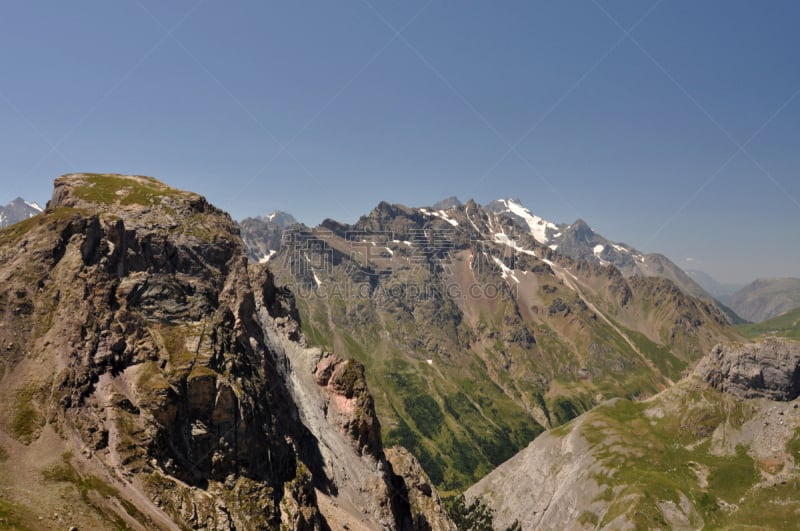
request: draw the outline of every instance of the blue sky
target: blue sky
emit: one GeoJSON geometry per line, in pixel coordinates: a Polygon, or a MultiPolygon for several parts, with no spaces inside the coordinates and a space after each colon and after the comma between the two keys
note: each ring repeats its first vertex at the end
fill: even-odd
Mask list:
{"type": "Polygon", "coordinates": [[[283,209],[312,225],[327,217],[351,222],[382,200],[422,206],[451,195],[485,202],[498,197],[519,197],[535,213],[558,223],[583,218],[602,234],[649,252],[663,252],[681,266],[703,269],[723,281],[745,282],[765,276],[800,276],[800,33],[800,3],[789,1],[572,0],[568,1],[362,0],[223,2],[218,0],[48,1],[4,1],[0,28],[0,203],[17,197],[45,202],[55,176],[75,170],[153,175],[177,187],[198,191],[237,218],[283,209]]]}

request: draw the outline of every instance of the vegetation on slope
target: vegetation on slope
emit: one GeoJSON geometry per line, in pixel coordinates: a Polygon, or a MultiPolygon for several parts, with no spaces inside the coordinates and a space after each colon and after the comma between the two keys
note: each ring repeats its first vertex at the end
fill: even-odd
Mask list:
{"type": "MultiPolygon", "coordinates": [[[[352,228],[329,222],[319,234],[290,234],[289,242],[270,262],[270,271],[295,294],[304,334],[311,344],[355,357],[364,364],[387,444],[400,444],[410,449],[445,496],[459,493],[524,447],[544,429],[561,425],[610,397],[644,398],[656,394],[675,380],[710,347],[730,333],[721,314],[707,304],[688,297],[664,279],[624,279],[617,270],[557,256],[541,249],[526,235],[518,235],[521,242],[539,252],[517,252],[495,242],[474,242],[474,236],[458,230],[451,230],[452,248],[444,257],[414,243],[412,234],[395,234],[396,241],[381,241],[381,245],[352,241],[348,231],[359,229],[368,236],[374,231],[417,229],[432,232],[454,227],[438,218],[428,219],[412,210],[383,204],[352,228]],[[366,245],[371,248],[369,261],[359,254],[366,245]],[[478,286],[479,296],[464,296],[478,286]]],[[[467,211],[450,212],[461,228],[481,224],[495,232],[502,219],[461,218],[467,211]]],[[[509,223],[502,228],[508,238],[514,229],[509,223]]]]}
{"type": "Polygon", "coordinates": [[[594,473],[594,478],[605,490],[601,496],[607,503],[607,510],[600,514],[586,514],[584,518],[603,527],[624,513],[640,528],[670,527],[663,510],[665,502],[681,508],[694,526],[725,527],[735,525],[783,528],[795,519],[800,503],[796,500],[797,474],[781,476],[798,456],[798,434],[786,446],[785,451],[793,460],[755,459],[759,452],[752,448],[752,431],[762,420],[764,407],[769,408],[768,400],[744,401],[690,381],[648,402],[638,403],[622,399],[594,409],[581,433],[591,443],[593,454],[602,465],[604,472],[594,473]]]}
{"type": "Polygon", "coordinates": [[[800,307],[762,322],[737,326],[737,330],[743,335],[749,338],[758,338],[771,336],[800,339],[800,307]]]}

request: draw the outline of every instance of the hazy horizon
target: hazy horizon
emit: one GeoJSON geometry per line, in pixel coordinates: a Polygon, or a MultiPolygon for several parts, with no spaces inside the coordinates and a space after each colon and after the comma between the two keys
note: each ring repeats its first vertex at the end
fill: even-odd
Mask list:
{"type": "Polygon", "coordinates": [[[208,1],[106,3],[86,0],[67,4],[51,1],[7,3],[1,25],[3,79],[0,83],[0,204],[19,196],[45,204],[57,175],[80,171],[144,174],[203,194],[237,219],[283,209],[312,226],[327,217],[350,223],[383,200],[419,207],[452,195],[485,203],[500,197],[517,197],[534,213],[558,224],[585,219],[598,233],[646,252],[661,252],[685,269],[702,270],[722,283],[747,283],[758,277],[800,277],[800,200],[800,67],[799,4],[788,2],[588,1],[570,3],[394,2],[366,0],[290,3],[243,2],[232,5],[208,1]]]}

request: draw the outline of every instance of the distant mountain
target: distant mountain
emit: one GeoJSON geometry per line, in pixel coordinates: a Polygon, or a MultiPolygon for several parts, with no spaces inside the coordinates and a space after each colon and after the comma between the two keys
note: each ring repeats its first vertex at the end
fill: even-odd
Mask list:
{"type": "Polygon", "coordinates": [[[298,223],[294,216],[288,213],[278,210],[276,210],[261,219],[267,220],[280,227],[287,227],[298,223]]]}
{"type": "Polygon", "coordinates": [[[800,343],[771,340],[754,344],[733,343],[717,346],[701,360],[694,372],[663,392],[646,401],[613,399],[533,441],[528,447],[490,473],[466,492],[464,506],[479,508],[494,518],[494,529],[782,529],[797,528],[797,483],[800,477],[800,412],[797,408],[800,343]]]}
{"type": "Polygon", "coordinates": [[[19,197],[8,204],[4,206],[0,206],[0,228],[6,227],[34,216],[44,211],[37,203],[25,201],[23,198],[19,197]]]}
{"type": "Polygon", "coordinates": [[[726,304],[730,301],[731,295],[744,287],[744,284],[722,283],[715,279],[707,273],[699,270],[686,270],[686,274],[693,280],[718,300],[726,304]]]}
{"type": "MultiPolygon", "coordinates": [[[[525,446],[544,429],[557,426],[610,397],[649,397],[673,383],[705,352],[720,341],[739,337],[710,302],[691,297],[665,278],[625,275],[591,252],[588,260],[572,258],[540,242],[537,237],[557,238],[551,225],[526,213],[521,223],[471,202],[448,208],[414,208],[383,202],[352,225],[326,220],[316,229],[295,225],[285,232],[281,245],[259,241],[252,222],[241,222],[250,257],[263,257],[266,249],[274,250],[268,265],[278,284],[287,286],[296,300],[307,341],[326,350],[347,351],[364,364],[388,445],[400,444],[415,454],[434,483],[449,494],[458,493],[525,446]]],[[[568,233],[589,232],[580,225],[568,233]]]]}
{"type": "Polygon", "coordinates": [[[712,295],[664,255],[656,253],[645,254],[626,244],[614,242],[597,233],[584,221],[580,219],[571,224],[555,224],[533,214],[517,199],[498,199],[486,205],[485,209],[512,219],[519,227],[529,230],[531,235],[540,243],[560,253],[575,259],[585,260],[603,266],[612,264],[626,277],[636,276],[668,278],[685,293],[704,300],[711,301],[727,316],[730,322],[735,323],[742,321],[723,305],[717,303],[712,295]]]}
{"type": "Polygon", "coordinates": [[[240,222],[241,235],[246,247],[247,257],[254,262],[265,263],[280,249],[282,242],[282,235],[287,228],[299,224],[292,214],[277,210],[263,217],[247,218],[240,222]]]}
{"type": "Polygon", "coordinates": [[[792,309],[800,307],[800,278],[773,278],[769,279],[758,279],[730,296],[730,306],[738,314],[749,321],[758,322],[766,320],[786,312],[792,309]]]}
{"type": "Polygon", "coordinates": [[[452,196],[435,203],[432,207],[434,210],[447,209],[463,206],[461,202],[456,196],[452,196]]]}

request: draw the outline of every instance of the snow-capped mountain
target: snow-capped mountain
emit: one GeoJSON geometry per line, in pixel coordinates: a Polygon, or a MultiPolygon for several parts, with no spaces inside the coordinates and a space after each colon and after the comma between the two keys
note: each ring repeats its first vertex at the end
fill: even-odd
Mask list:
{"type": "Polygon", "coordinates": [[[34,216],[42,212],[43,208],[35,202],[29,202],[19,197],[8,204],[4,206],[0,206],[0,228],[5,227],[34,216]]]}
{"type": "Polygon", "coordinates": [[[662,254],[655,253],[645,254],[626,244],[612,241],[597,233],[584,221],[580,219],[571,224],[556,224],[535,215],[517,199],[499,199],[485,205],[485,209],[512,219],[520,228],[528,230],[535,240],[562,254],[578,259],[590,261],[600,265],[613,265],[619,269],[624,276],[655,276],[668,278],[686,293],[704,299],[713,299],[710,295],[681,269],[662,254]]]}

